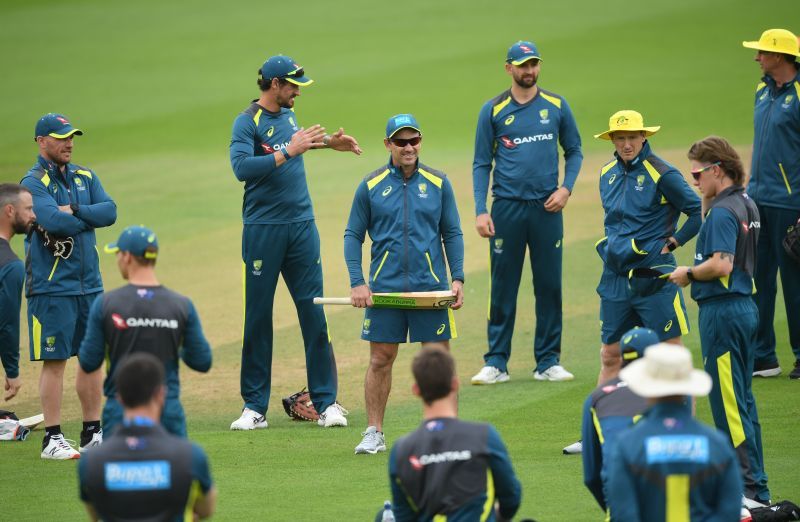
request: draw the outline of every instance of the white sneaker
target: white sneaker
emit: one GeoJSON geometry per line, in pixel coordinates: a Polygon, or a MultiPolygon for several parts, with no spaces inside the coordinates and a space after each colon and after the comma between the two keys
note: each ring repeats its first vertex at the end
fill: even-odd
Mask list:
{"type": "Polygon", "coordinates": [[[498,368],[491,366],[484,366],[476,375],[472,377],[471,382],[474,385],[486,385],[498,383],[503,383],[509,381],[510,377],[508,373],[500,371],[498,368]]]}
{"type": "Polygon", "coordinates": [[[378,452],[385,452],[386,450],[385,438],[383,433],[377,431],[377,428],[373,426],[369,426],[366,431],[362,433],[363,437],[362,441],[355,447],[355,454],[375,454],[378,452]]]}
{"type": "Polygon", "coordinates": [[[542,381],[568,381],[574,379],[574,375],[569,372],[560,365],[555,365],[540,373],[534,370],[534,379],[542,381]]]}
{"type": "Polygon", "coordinates": [[[48,443],[42,450],[41,455],[42,459],[60,460],[79,459],[81,454],[71,446],[76,442],[64,438],[63,434],[59,434],[50,436],[48,443]]]}
{"type": "Polygon", "coordinates": [[[566,455],[581,454],[582,452],[582,440],[580,440],[563,448],[562,452],[566,455]]]}
{"type": "Polygon", "coordinates": [[[101,445],[103,441],[103,430],[101,429],[93,434],[91,440],[85,445],[79,446],[79,452],[83,453],[92,448],[101,445]]]}
{"type": "Polygon", "coordinates": [[[266,417],[251,409],[245,408],[242,412],[241,416],[230,425],[230,430],[244,430],[263,429],[268,427],[266,417]]]}
{"type": "Polygon", "coordinates": [[[336,402],[327,407],[325,410],[320,416],[318,420],[318,425],[324,427],[328,427],[341,426],[346,427],[348,423],[345,417],[349,412],[336,402]]]}

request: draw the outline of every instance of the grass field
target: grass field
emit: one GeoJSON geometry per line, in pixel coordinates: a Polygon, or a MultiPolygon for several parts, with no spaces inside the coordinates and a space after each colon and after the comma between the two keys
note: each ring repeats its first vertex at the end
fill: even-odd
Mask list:
{"type": "MultiPolygon", "coordinates": [[[[509,384],[490,388],[463,386],[459,412],[465,418],[495,423],[506,442],[523,485],[522,515],[542,520],[591,520],[602,516],[582,483],[580,458],[561,456],[561,448],[578,437],[580,404],[594,385],[598,364],[598,299],[594,291],[601,268],[592,245],[603,233],[595,175],[612,151],[590,135],[604,130],[611,112],[634,107],[663,129],[652,141],[655,151],[686,171],[685,151],[693,140],[715,132],[728,138],[748,157],[752,135],[752,93],[760,71],[740,41],[755,38],[767,27],[800,28],[800,18],[795,1],[677,1],[647,5],[620,1],[543,3],[516,0],[497,3],[410,0],[401,4],[308,1],[296,7],[249,2],[102,2],[95,0],[25,2],[6,0],[0,4],[0,68],[5,74],[0,86],[0,181],[18,181],[34,161],[33,127],[37,118],[47,111],[65,112],[86,134],[76,140],[74,161],[93,167],[120,208],[116,226],[97,231],[100,243],[113,239],[128,224],[144,223],[158,231],[161,247],[158,270],[163,283],[193,298],[214,348],[214,366],[207,376],[182,370],[183,399],[191,437],[207,448],[219,493],[218,520],[369,520],[389,495],[385,455],[356,457],[351,454],[365,425],[362,385],[368,350],[358,337],[361,314],[345,307],[327,310],[339,368],[340,399],[350,410],[350,428],[331,430],[291,422],[283,414],[278,399],[305,384],[302,347],[292,302],[282,284],[277,294],[275,374],[268,431],[232,434],[227,428],[242,407],[238,393],[241,321],[240,223],[241,189],[231,172],[227,157],[232,119],[256,96],[255,71],[267,56],[283,51],[298,60],[316,82],[296,102],[300,123],[343,127],[358,138],[366,153],[362,157],[319,151],[305,157],[322,244],[327,295],[347,295],[348,285],[342,253],[342,232],[357,181],[387,159],[381,141],[387,116],[413,111],[424,129],[423,161],[447,172],[456,190],[466,240],[466,305],[457,315],[459,338],[452,344],[463,383],[482,365],[488,280],[485,245],[474,232],[471,175],[473,133],[479,105],[509,85],[502,68],[506,48],[518,38],[533,38],[545,59],[539,84],[568,98],[582,133],[587,160],[566,211],[563,362],[577,377],[571,383],[541,383],[532,381],[533,312],[530,277],[523,277],[509,384]]],[[[17,520],[73,520],[82,518],[73,464],[40,461],[38,431],[28,442],[0,444],[0,499],[17,520]]],[[[798,384],[783,377],[754,383],[763,432],[766,466],[774,499],[800,499],[796,435],[800,408],[798,384]]],[[[418,425],[420,408],[411,395],[409,365],[416,347],[401,350],[385,424],[389,443],[418,425]]],[[[38,365],[29,362],[23,348],[21,395],[3,406],[26,416],[38,412],[38,365]]],[[[77,438],[80,419],[70,366],[63,420],[67,437],[77,438]]],[[[782,305],[775,317],[783,368],[792,366],[782,305]]],[[[101,264],[107,289],[122,284],[110,255],[101,264]]],[[[699,361],[699,339],[695,329],[685,340],[699,361]]],[[[710,420],[707,401],[699,401],[698,416],[710,420]]],[[[678,251],[683,263],[691,261],[691,247],[678,251]]],[[[696,306],[689,302],[690,320],[696,326],[696,306]]]]}

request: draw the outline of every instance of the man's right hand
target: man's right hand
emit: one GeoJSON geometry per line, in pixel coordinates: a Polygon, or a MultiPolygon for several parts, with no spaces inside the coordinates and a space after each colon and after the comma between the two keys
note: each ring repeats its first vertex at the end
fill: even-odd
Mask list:
{"type": "Polygon", "coordinates": [[[17,395],[18,392],[22,385],[21,377],[14,378],[10,378],[6,376],[5,381],[5,391],[4,400],[8,401],[17,395]]]}
{"type": "Polygon", "coordinates": [[[495,230],[493,222],[491,216],[487,213],[477,215],[476,220],[476,229],[478,233],[481,237],[488,238],[495,236],[495,230]]]}
{"type": "Polygon", "coordinates": [[[351,288],[351,303],[353,307],[364,308],[372,306],[371,292],[368,285],[364,284],[351,288]]]}
{"type": "Polygon", "coordinates": [[[70,205],[60,205],[62,206],[58,206],[59,211],[64,212],[68,214],[72,215],[73,213],[72,209],[70,205]]]}
{"type": "Polygon", "coordinates": [[[292,135],[290,142],[286,149],[292,157],[300,155],[312,148],[318,148],[323,146],[323,139],[326,134],[325,129],[318,124],[308,128],[302,128],[292,135]]]}

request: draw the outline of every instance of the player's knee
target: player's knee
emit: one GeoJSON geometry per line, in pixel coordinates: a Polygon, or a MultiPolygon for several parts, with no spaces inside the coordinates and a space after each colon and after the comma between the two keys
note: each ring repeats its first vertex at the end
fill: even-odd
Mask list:
{"type": "Polygon", "coordinates": [[[376,370],[380,370],[391,369],[393,363],[397,356],[398,351],[397,347],[382,345],[378,345],[371,348],[370,361],[370,366],[376,370]]]}
{"type": "Polygon", "coordinates": [[[610,369],[618,369],[621,365],[621,358],[619,349],[609,345],[603,345],[600,351],[600,357],[603,368],[610,369]]]}

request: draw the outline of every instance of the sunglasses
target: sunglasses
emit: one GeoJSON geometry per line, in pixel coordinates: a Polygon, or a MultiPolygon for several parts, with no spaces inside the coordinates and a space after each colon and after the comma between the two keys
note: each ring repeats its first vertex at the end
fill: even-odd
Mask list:
{"type": "Polygon", "coordinates": [[[396,138],[390,138],[390,142],[394,145],[400,148],[404,148],[406,145],[417,146],[421,142],[422,136],[418,136],[406,139],[396,138]]]}
{"type": "Polygon", "coordinates": [[[691,173],[692,176],[695,181],[699,181],[700,175],[705,171],[715,166],[721,165],[719,161],[718,161],[711,164],[696,170],[692,170],[691,173]]]}

